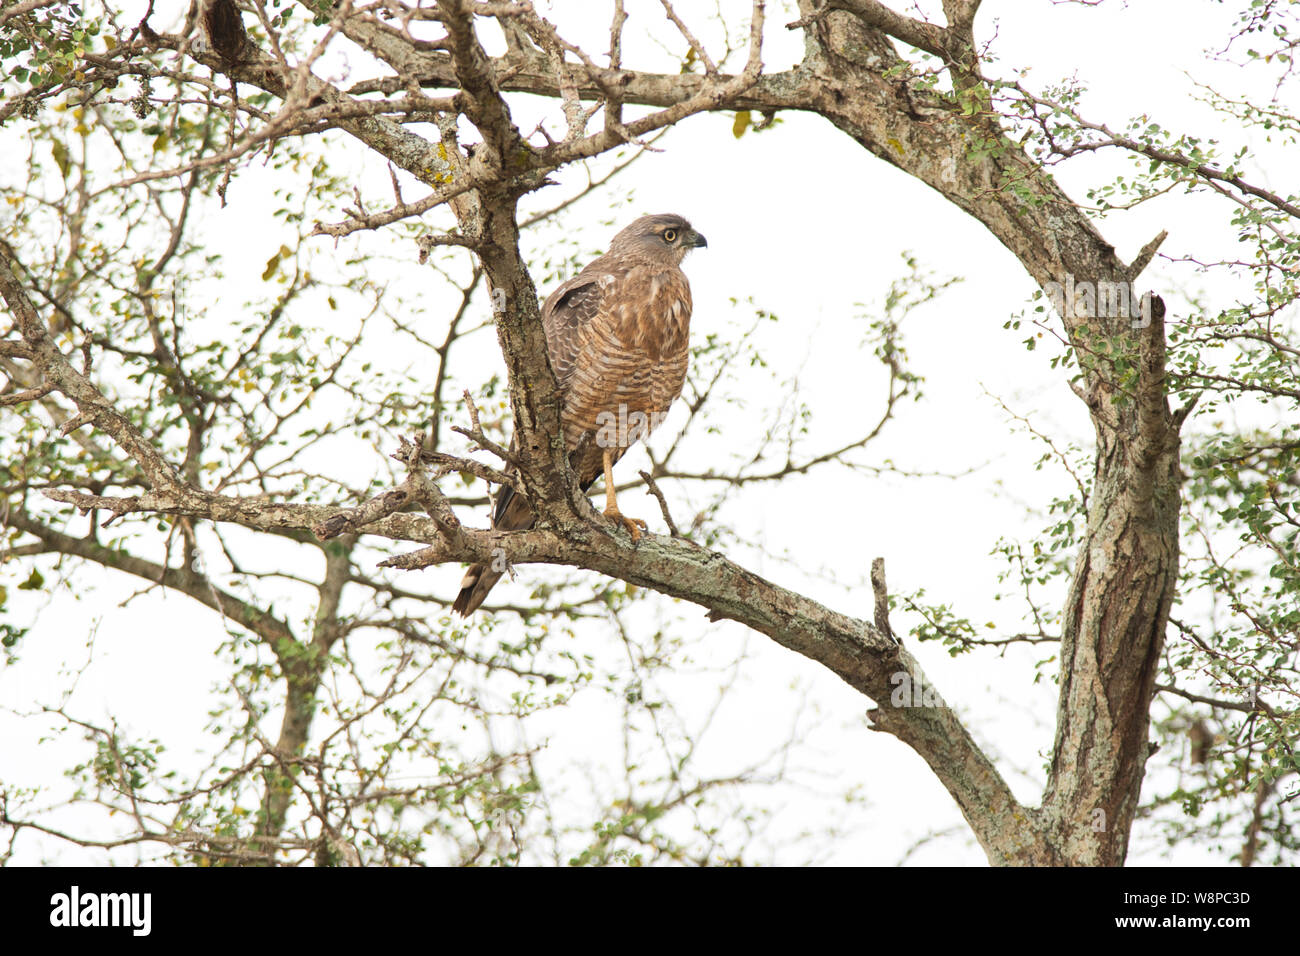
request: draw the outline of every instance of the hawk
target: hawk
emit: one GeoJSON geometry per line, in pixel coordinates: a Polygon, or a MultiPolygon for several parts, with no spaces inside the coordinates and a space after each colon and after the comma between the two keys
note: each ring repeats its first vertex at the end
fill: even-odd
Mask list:
{"type": "MultiPolygon", "coordinates": [[[[678,214],[643,216],[617,233],[608,251],[554,291],[542,306],[542,319],[549,355],[562,395],[561,424],[570,463],[584,491],[603,473],[606,497],[605,515],[624,526],[636,542],[646,522],[621,515],[616,500],[611,468],[629,447],[659,424],[682,389],[686,375],[692,302],[688,280],[679,265],[690,250],[707,245],[706,239],[678,214]]],[[[464,616],[475,611],[502,574],[503,570],[476,563],[468,569],[452,609],[464,616]]],[[[535,517],[526,499],[506,486],[498,498],[491,526],[499,531],[531,528],[535,517]]]]}

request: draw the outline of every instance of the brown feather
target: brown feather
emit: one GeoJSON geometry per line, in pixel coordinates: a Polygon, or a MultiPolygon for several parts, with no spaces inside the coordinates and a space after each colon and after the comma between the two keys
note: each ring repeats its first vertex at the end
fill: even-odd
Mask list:
{"type": "MultiPolygon", "coordinates": [[[[688,281],[679,265],[689,249],[706,243],[679,215],[644,216],[618,233],[608,252],[553,292],[542,307],[542,319],[550,359],[563,395],[561,422],[572,467],[584,491],[603,473],[603,448],[613,446],[615,460],[658,425],[684,386],[689,354],[689,325],[692,303],[688,281]]],[[[465,616],[477,608],[505,571],[476,563],[468,569],[452,609],[465,616]]],[[[499,531],[531,528],[534,518],[526,499],[507,487],[499,499],[492,526],[499,531]]]]}

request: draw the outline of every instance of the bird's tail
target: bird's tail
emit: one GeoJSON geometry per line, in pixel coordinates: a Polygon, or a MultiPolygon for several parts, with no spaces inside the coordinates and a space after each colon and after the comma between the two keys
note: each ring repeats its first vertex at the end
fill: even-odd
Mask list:
{"type": "MultiPolygon", "coordinates": [[[[468,569],[461,583],[460,592],[451,607],[454,612],[467,616],[479,607],[489,592],[506,571],[505,554],[494,565],[474,564],[468,569]]],[[[526,497],[505,485],[498,500],[492,526],[495,530],[526,530],[533,526],[535,518],[526,497]]],[[[570,463],[579,477],[579,485],[585,493],[603,473],[602,462],[603,450],[595,444],[589,444],[570,455],[570,463]]],[[[627,449],[621,447],[615,451],[614,461],[618,461],[627,449]]]]}
{"type": "MultiPolygon", "coordinates": [[[[490,564],[474,564],[467,571],[462,581],[459,593],[452,605],[452,610],[466,617],[480,606],[492,588],[503,575],[506,569],[504,555],[499,559],[490,564]]],[[[493,528],[499,530],[521,530],[530,528],[534,521],[534,516],[526,498],[508,486],[502,489],[492,524],[493,528]]]]}

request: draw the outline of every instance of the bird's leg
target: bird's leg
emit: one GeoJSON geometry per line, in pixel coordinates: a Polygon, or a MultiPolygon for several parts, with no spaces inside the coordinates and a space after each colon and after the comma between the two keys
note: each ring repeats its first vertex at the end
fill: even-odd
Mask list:
{"type": "Polygon", "coordinates": [[[646,522],[639,519],[630,518],[622,515],[617,506],[615,490],[612,473],[614,456],[612,448],[604,448],[603,453],[603,466],[607,503],[604,515],[621,523],[631,536],[634,543],[638,541],[642,531],[647,528],[646,522]]]}

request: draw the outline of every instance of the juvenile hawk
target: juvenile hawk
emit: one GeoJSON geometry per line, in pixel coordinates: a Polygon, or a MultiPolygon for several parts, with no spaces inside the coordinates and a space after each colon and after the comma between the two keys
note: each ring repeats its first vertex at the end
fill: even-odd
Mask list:
{"type": "MultiPolygon", "coordinates": [[[[690,250],[708,243],[681,215],[665,214],[640,217],[615,236],[608,251],[554,291],[543,305],[542,318],[550,359],[563,395],[561,422],[572,467],[584,491],[603,473],[607,500],[605,515],[623,524],[636,541],[645,522],[623,516],[617,508],[611,467],[635,441],[644,437],[661,421],[682,389],[687,368],[689,324],[692,308],[689,284],[679,264],[690,250]]],[[[452,609],[466,616],[479,606],[503,572],[477,563],[468,569],[452,609]]],[[[529,529],[535,519],[527,500],[506,487],[500,494],[492,523],[495,530],[529,529]]]]}

